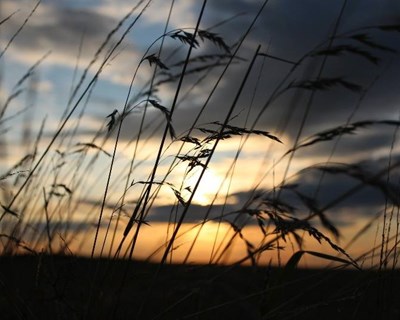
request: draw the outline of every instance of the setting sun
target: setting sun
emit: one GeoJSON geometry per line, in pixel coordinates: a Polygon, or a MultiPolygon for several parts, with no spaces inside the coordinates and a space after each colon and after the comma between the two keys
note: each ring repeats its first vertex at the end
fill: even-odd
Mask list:
{"type": "MultiPolygon", "coordinates": [[[[223,178],[219,176],[211,169],[207,169],[205,172],[192,200],[195,204],[204,205],[210,204],[213,200],[216,194],[221,191],[221,185],[223,181],[223,178]]],[[[196,172],[195,174],[188,179],[188,185],[193,189],[200,175],[200,172],[196,172]]]]}

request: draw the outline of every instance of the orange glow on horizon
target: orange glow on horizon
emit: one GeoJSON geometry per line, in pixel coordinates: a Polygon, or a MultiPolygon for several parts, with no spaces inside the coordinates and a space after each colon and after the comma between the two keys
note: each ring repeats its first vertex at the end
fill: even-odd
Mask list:
{"type": "MultiPolygon", "coordinates": [[[[240,262],[241,265],[251,265],[252,261],[248,256],[246,241],[256,249],[274,237],[274,234],[264,238],[258,226],[254,225],[243,228],[242,233],[243,238],[239,235],[226,223],[209,222],[203,225],[184,223],[182,226],[167,260],[167,263],[179,264],[183,262],[191,264],[215,264],[230,265],[240,262]]],[[[151,223],[150,227],[145,224],[141,229],[133,256],[134,259],[153,262],[159,262],[166,248],[167,238],[171,236],[173,226],[165,223],[151,223]]],[[[258,265],[284,266],[293,254],[299,250],[291,236],[287,236],[285,241],[281,240],[277,243],[282,249],[265,250],[259,255],[254,255],[258,265]]],[[[76,232],[70,238],[67,252],[82,256],[89,257],[92,249],[94,234],[94,230],[90,232],[76,232]]],[[[319,243],[305,234],[304,241],[305,250],[325,253],[347,259],[335,251],[326,243],[319,243]]],[[[316,268],[330,265],[332,262],[317,257],[305,254],[299,263],[300,267],[316,268]]],[[[112,250],[110,251],[111,234],[108,235],[101,257],[114,257],[116,249],[122,238],[122,230],[118,230],[112,250]]],[[[368,241],[359,241],[355,247],[347,252],[353,257],[357,257],[372,247],[368,241]]],[[[128,258],[131,238],[135,230],[134,228],[122,248],[119,258],[128,258]]],[[[95,256],[99,258],[105,233],[105,228],[100,230],[95,256]]],[[[66,243],[60,238],[55,237],[52,246],[54,253],[66,243]]],[[[36,245],[36,250],[45,249],[47,241],[42,241],[36,245]]],[[[367,234],[362,239],[370,239],[372,234],[367,234]]]]}

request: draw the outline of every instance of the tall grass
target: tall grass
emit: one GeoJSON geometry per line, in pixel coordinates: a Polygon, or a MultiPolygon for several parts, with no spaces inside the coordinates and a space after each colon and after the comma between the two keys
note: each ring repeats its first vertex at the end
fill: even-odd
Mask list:
{"type": "MultiPolygon", "coordinates": [[[[267,45],[257,45],[248,52],[243,49],[262,15],[269,9],[267,0],[261,3],[257,12],[233,43],[229,43],[217,28],[235,22],[235,18],[224,21],[212,28],[203,28],[208,6],[203,0],[195,27],[170,29],[170,17],[176,1],[172,1],[163,34],[151,42],[134,68],[121,106],[110,107],[89,137],[84,134],[90,114],[88,107],[108,65],[118,58],[129,36],[141,22],[153,1],[139,1],[108,34],[85,68],[79,68],[79,57],[85,40],[82,36],[71,92],[57,127],[52,129],[39,107],[34,112],[43,119],[34,137],[31,129],[25,131],[28,151],[8,167],[2,167],[1,184],[0,246],[3,257],[29,254],[38,257],[37,280],[46,256],[88,256],[92,260],[108,258],[106,268],[99,261],[90,277],[84,309],[73,312],[79,317],[96,315],[95,303],[105,298],[100,294],[109,286],[115,286],[116,294],[111,298],[112,316],[122,316],[128,283],[131,287],[132,265],[124,264],[123,274],[116,274],[116,267],[128,260],[139,259],[158,263],[146,288],[142,290],[135,316],[146,317],[146,308],[171,264],[202,261],[204,270],[209,265],[227,264],[228,268],[211,276],[163,309],[153,314],[154,318],[162,318],[191,299],[195,299],[197,308],[183,314],[188,318],[195,318],[244,300],[261,299],[263,303],[254,303],[259,319],[277,318],[292,300],[283,300],[282,291],[295,283],[289,276],[307,257],[330,269],[379,270],[380,274],[378,293],[387,292],[386,269],[394,276],[398,267],[400,222],[397,174],[400,163],[397,158],[398,117],[355,119],[369,95],[386,71],[381,67],[368,86],[353,79],[351,73],[341,76],[333,75],[327,66],[329,61],[350,58],[378,66],[382,53],[396,60],[395,49],[371,37],[376,33],[395,37],[400,30],[400,25],[382,24],[341,31],[347,1],[343,1],[331,35],[296,59],[272,54],[267,45]],[[266,280],[261,289],[204,308],[199,298],[204,290],[241,264],[263,269],[266,280]],[[331,212],[345,211],[345,205],[365,189],[383,196],[383,202],[375,216],[358,222],[352,237],[342,234],[342,228],[331,212]],[[343,124],[309,133],[309,119],[316,110],[316,101],[324,97],[347,96],[356,101],[343,124]],[[368,153],[364,159],[336,155],[340,147],[350,139],[356,145],[355,136],[365,134],[372,128],[392,135],[380,161],[371,162],[368,153]],[[245,156],[254,141],[262,145],[258,172],[252,184],[237,179],[244,167],[254,165],[245,156]],[[214,193],[207,203],[196,203],[210,170],[218,170],[222,177],[219,186],[208,186],[214,193]],[[221,108],[226,114],[212,120],[214,97],[224,90],[224,82],[238,84],[221,108]],[[292,95],[299,100],[288,104],[274,128],[263,128],[262,118],[278,116],[275,109],[292,95]],[[163,234],[152,234],[165,240],[143,253],[143,243],[151,230],[161,230],[157,217],[163,221],[163,234]],[[266,90],[263,82],[272,63],[281,65],[279,80],[266,90]],[[203,249],[202,236],[210,226],[214,227],[206,253],[196,256],[203,249]],[[313,154],[317,148],[326,149],[322,160],[309,157],[303,166],[304,154],[313,154]],[[374,243],[362,252],[353,249],[360,238],[374,243]],[[179,112],[194,105],[192,119],[181,119],[179,112]],[[282,267],[278,277],[270,280],[271,265],[282,267]],[[223,165],[221,160],[228,145],[234,151],[223,165]],[[325,185],[336,186],[343,179],[340,189],[324,190],[325,185]],[[146,81],[139,80],[141,74],[146,75],[150,67],[152,71],[146,81]],[[307,190],[309,181],[316,182],[314,191],[307,190]],[[294,114],[299,115],[300,123],[293,124],[294,114]],[[229,74],[237,70],[241,73],[233,79],[229,74]],[[246,191],[237,187],[238,183],[247,187],[246,191]],[[256,107],[261,95],[263,104],[256,107]]],[[[0,138],[11,153],[15,146],[7,143],[9,130],[20,130],[25,110],[16,111],[12,108],[29,89],[31,97],[39,95],[29,85],[48,57],[49,53],[27,70],[1,102],[0,119],[0,138]]],[[[40,7],[39,1],[0,52],[0,61],[6,61],[8,51],[40,7]]],[[[53,288],[57,292],[57,260],[50,262],[48,277],[55,277],[53,288]]],[[[16,12],[0,19],[0,28],[8,24],[16,12]]],[[[383,316],[386,312],[384,298],[377,302],[383,316]]],[[[56,302],[65,307],[67,302],[58,297],[56,302]]],[[[34,312],[16,308],[21,314],[34,312]]]]}

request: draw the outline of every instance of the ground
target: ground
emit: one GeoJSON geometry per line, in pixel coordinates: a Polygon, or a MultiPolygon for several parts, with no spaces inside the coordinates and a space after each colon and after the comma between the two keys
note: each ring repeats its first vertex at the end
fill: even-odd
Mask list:
{"type": "Polygon", "coordinates": [[[256,267],[196,266],[166,265],[161,268],[157,265],[140,262],[117,261],[59,256],[16,256],[0,258],[0,301],[1,319],[309,319],[400,319],[400,271],[378,271],[299,269],[287,271],[278,268],[256,267]]]}

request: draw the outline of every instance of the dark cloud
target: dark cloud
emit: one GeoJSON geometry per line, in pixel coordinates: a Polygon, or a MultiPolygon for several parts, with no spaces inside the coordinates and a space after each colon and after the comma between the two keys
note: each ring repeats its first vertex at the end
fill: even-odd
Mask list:
{"type": "MultiPolygon", "coordinates": [[[[49,50],[56,51],[60,51],[71,59],[77,55],[77,49],[83,35],[84,38],[84,49],[89,50],[88,54],[93,55],[93,51],[104,39],[107,34],[116,24],[115,20],[87,9],[77,9],[64,7],[60,8],[50,3],[44,3],[37,9],[37,13],[32,16],[31,20],[14,41],[12,46],[19,50],[34,51],[38,51],[45,52],[49,50]]],[[[25,18],[23,13],[18,13],[2,27],[2,37],[6,39],[10,38],[21,24],[23,19],[25,18]]]]}
{"type": "MultiPolygon", "coordinates": [[[[371,156],[371,154],[378,154],[381,152],[387,152],[393,141],[393,135],[396,128],[390,128],[379,125],[376,125],[376,127],[360,128],[353,133],[349,134],[343,134],[338,141],[338,137],[329,141],[324,141],[318,142],[311,146],[307,146],[303,148],[299,148],[297,153],[298,157],[309,157],[310,152],[314,154],[323,155],[330,155],[334,151],[332,160],[338,159],[338,161],[347,161],[352,159],[356,160],[371,156]]],[[[310,141],[316,136],[314,135],[302,141],[305,142],[310,141]]],[[[315,132],[316,135],[321,132],[315,132]]]]}
{"type": "MultiPolygon", "coordinates": [[[[368,54],[346,53],[329,57],[321,77],[331,79],[339,79],[360,86],[361,92],[354,92],[338,81],[326,90],[318,90],[309,106],[311,90],[293,88],[285,90],[283,94],[271,104],[266,104],[272,92],[290,69],[292,65],[276,60],[259,57],[234,112],[236,125],[243,125],[255,88],[258,90],[253,102],[248,126],[257,121],[256,128],[266,130],[292,138],[296,135],[307,108],[309,107],[302,136],[304,137],[350,121],[392,119],[397,118],[397,104],[400,97],[396,88],[400,66],[395,53],[370,46],[355,40],[343,37],[336,40],[333,45],[350,45],[368,54]],[[373,56],[378,59],[376,64],[369,61],[373,56]],[[363,89],[369,89],[364,96],[363,89]],[[260,69],[262,73],[258,79],[260,69]]],[[[289,0],[269,3],[251,33],[245,41],[238,55],[247,61],[239,61],[230,68],[210,100],[199,122],[223,121],[228,110],[232,104],[249,62],[258,43],[262,45],[262,52],[291,61],[296,61],[318,44],[323,43],[331,33],[342,4],[335,1],[306,1],[298,2],[289,0]]],[[[223,37],[228,44],[234,43],[241,37],[260,6],[259,2],[241,1],[215,1],[210,3],[203,24],[206,28],[242,12],[247,13],[213,30],[223,37]]],[[[207,99],[215,82],[222,71],[222,67],[217,67],[190,92],[191,87],[203,74],[199,73],[195,76],[187,76],[180,94],[182,100],[174,113],[173,122],[176,132],[181,133],[191,127],[198,112],[207,99]]],[[[372,1],[354,1],[345,8],[339,29],[339,33],[370,26],[396,24],[400,6],[389,1],[380,2],[372,1]]],[[[284,88],[291,84],[301,84],[308,80],[314,80],[323,58],[318,56],[309,56],[287,80],[284,88]]],[[[355,34],[366,33],[371,41],[380,45],[399,50],[399,33],[374,29],[361,29],[355,34]]],[[[361,148],[373,148],[386,147],[388,139],[378,139],[377,137],[389,136],[391,131],[385,127],[379,127],[380,132],[374,132],[375,137],[359,138],[361,148]]],[[[169,108],[177,85],[177,81],[169,83],[160,91],[155,94],[162,104],[169,108]]],[[[222,53],[210,43],[201,44],[202,50],[193,50],[193,57],[209,52],[222,53]]],[[[137,115],[129,119],[129,129],[137,127],[141,117],[137,115]]],[[[148,123],[155,123],[161,116],[154,110],[149,113],[148,123]]],[[[320,155],[326,149],[320,148],[312,150],[320,155]]],[[[130,131],[122,136],[129,140],[132,134],[130,131]]],[[[179,72],[179,68],[171,68],[171,74],[179,72]]],[[[184,56],[184,49],[175,58],[184,56]]],[[[188,69],[194,69],[197,65],[192,63],[188,69]]],[[[166,58],[172,48],[165,51],[166,58]]],[[[167,65],[174,65],[172,60],[167,65]]],[[[292,142],[286,141],[288,147],[292,142]]]]}
{"type": "MultiPolygon", "coordinates": [[[[398,205],[399,201],[399,188],[398,184],[399,172],[398,168],[393,168],[388,177],[388,171],[384,169],[391,165],[398,164],[400,159],[397,155],[392,158],[384,157],[366,160],[355,164],[329,163],[311,167],[303,171],[292,181],[294,185],[293,189],[315,200],[318,204],[320,208],[328,208],[327,213],[332,212],[338,217],[352,213],[355,217],[357,214],[370,215],[375,214],[387,204],[393,204],[398,205]],[[330,170],[322,170],[319,168],[326,168],[330,170]]],[[[282,198],[286,195],[290,195],[289,200],[296,193],[291,191],[292,187],[284,191],[282,198]]]]}
{"type": "MultiPolygon", "coordinates": [[[[387,205],[399,204],[399,187],[397,183],[400,176],[399,168],[392,170],[388,181],[387,171],[381,170],[389,165],[389,159],[385,157],[356,163],[355,165],[349,165],[336,163],[322,164],[318,167],[314,166],[302,171],[294,178],[287,182],[284,188],[280,189],[278,198],[280,202],[294,209],[293,216],[300,218],[307,216],[310,212],[310,207],[303,201],[302,196],[312,199],[316,207],[320,209],[325,209],[324,214],[336,225],[348,224],[359,216],[374,216],[387,205]],[[324,173],[319,168],[332,168],[324,173]],[[354,191],[349,193],[350,189],[354,191]]],[[[256,208],[259,201],[254,199],[273,199],[279,191],[265,190],[260,190],[255,193],[251,191],[245,191],[232,194],[232,199],[237,199],[233,204],[206,206],[191,205],[184,222],[197,223],[203,221],[207,216],[209,220],[219,220],[222,216],[224,221],[233,222],[238,225],[242,223],[255,224],[257,220],[240,210],[247,203],[252,203],[245,208],[256,208]]],[[[149,217],[149,221],[156,221],[167,222],[179,218],[184,210],[181,206],[178,210],[172,206],[161,206],[152,208],[149,217]]],[[[394,157],[390,160],[390,164],[400,163],[400,157],[394,157]]]]}
{"type": "MultiPolygon", "coordinates": [[[[208,211],[208,216],[209,220],[216,220],[223,214],[222,210],[223,206],[219,205],[215,205],[210,208],[209,206],[203,206],[194,204],[190,206],[190,210],[185,219],[185,222],[189,222],[195,223],[203,221],[208,211]]],[[[173,206],[159,206],[152,209],[148,219],[149,221],[166,222],[172,222],[180,218],[184,208],[180,207],[177,213],[173,206]]],[[[229,212],[233,212],[233,207],[228,205],[228,208],[224,208],[229,212]]],[[[227,216],[227,220],[230,218],[227,216]]]]}
{"type": "MultiPolygon", "coordinates": [[[[239,56],[247,60],[234,65],[229,70],[212,97],[205,112],[201,118],[201,122],[222,121],[232,103],[249,61],[257,45],[262,44],[261,51],[286,60],[296,61],[317,45],[326,41],[332,31],[342,4],[336,1],[300,1],[287,0],[269,2],[239,52],[239,56]]],[[[396,88],[400,65],[395,54],[351,40],[343,38],[334,42],[334,45],[351,45],[368,52],[380,59],[377,66],[361,55],[348,53],[328,58],[322,77],[340,78],[367,88],[379,77],[360,103],[360,93],[352,92],[339,84],[329,90],[317,92],[311,105],[303,136],[345,123],[354,112],[354,120],[394,118],[399,98],[396,88]]],[[[14,46],[21,50],[48,50],[54,48],[75,59],[80,39],[84,33],[84,49],[89,59],[107,34],[117,24],[116,20],[93,11],[64,1],[57,4],[50,2],[43,2],[43,12],[38,11],[38,22],[32,21],[15,40],[14,46]]],[[[254,98],[250,119],[257,122],[257,128],[284,134],[293,138],[296,134],[308,104],[311,90],[299,89],[289,89],[263,111],[259,119],[254,119],[266,105],[270,95],[292,66],[284,62],[259,57],[234,114],[249,106],[256,85],[259,93],[254,98]],[[258,72],[262,67],[263,73],[258,81],[258,72]]],[[[205,29],[236,15],[236,18],[211,30],[222,36],[228,44],[233,44],[241,37],[262,4],[257,1],[222,1],[209,2],[202,25],[205,29]]],[[[339,28],[339,33],[374,25],[391,25],[398,22],[400,11],[399,5],[392,1],[368,1],[351,1],[346,7],[339,28]]],[[[206,99],[223,68],[214,68],[210,75],[196,86],[180,104],[172,118],[178,134],[190,128],[199,109],[206,99]]],[[[286,86],[292,82],[296,83],[315,78],[322,58],[314,56],[305,60],[286,82],[286,86]]],[[[357,33],[367,33],[371,41],[400,50],[398,33],[367,28],[357,33]]],[[[180,41],[168,39],[163,57],[169,67],[185,56],[186,46],[177,52],[170,61],[166,59],[180,41]]],[[[177,85],[177,80],[164,86],[162,90],[155,94],[165,106],[169,107],[177,85]]],[[[205,53],[224,53],[208,40],[192,53],[195,57],[205,53]]],[[[194,76],[187,76],[181,91],[181,99],[202,74],[198,73],[194,76]]],[[[19,20],[11,19],[2,33],[7,39],[20,24],[19,20]]],[[[129,118],[129,129],[136,127],[140,120],[140,115],[129,118]]],[[[236,125],[244,124],[246,109],[236,120],[236,125]]],[[[160,116],[155,111],[150,113],[149,124],[160,116]]],[[[178,74],[181,66],[169,69],[170,74],[178,74]]],[[[129,131],[121,136],[129,140],[133,134],[129,131]]],[[[190,70],[209,62],[189,65],[190,70]]],[[[116,106],[123,103],[123,97],[117,100],[114,96],[116,106]]],[[[101,96],[107,99],[102,86],[101,96]]]]}
{"type": "MultiPolygon", "coordinates": [[[[370,90],[361,100],[362,92],[353,92],[339,83],[328,90],[318,90],[311,104],[303,132],[305,136],[335,126],[344,124],[349,120],[364,120],[368,119],[397,118],[398,90],[393,86],[397,83],[400,65],[395,53],[368,46],[352,39],[341,38],[335,41],[333,45],[350,45],[367,52],[378,59],[378,65],[369,61],[367,55],[346,53],[328,58],[322,77],[341,79],[370,90]]],[[[262,51],[280,58],[295,61],[317,45],[325,41],[331,33],[342,4],[336,1],[301,1],[280,1],[269,3],[239,54],[249,60],[258,44],[262,44],[262,51]]],[[[267,108],[261,117],[257,120],[257,127],[277,132],[283,130],[286,135],[295,136],[309,102],[311,90],[292,89],[286,91],[283,95],[267,108]],[[285,127],[281,123],[288,123],[285,127]]],[[[389,1],[378,3],[374,1],[355,1],[345,9],[339,29],[340,33],[372,25],[391,25],[398,22],[399,6],[389,1]]],[[[233,41],[241,36],[260,4],[255,2],[239,2],[216,1],[211,3],[209,25],[217,20],[243,12],[247,12],[246,16],[239,17],[220,29],[220,33],[233,41]]],[[[234,97],[248,63],[241,63],[241,67],[233,68],[216,92],[203,118],[204,121],[222,120],[234,97]]],[[[258,86],[259,93],[256,97],[252,111],[253,115],[258,114],[268,100],[270,94],[291,66],[283,62],[266,59],[264,73],[258,86]]],[[[300,83],[306,80],[315,79],[322,57],[312,56],[305,60],[296,72],[294,72],[286,83],[300,83]]],[[[355,33],[367,33],[372,42],[399,50],[399,33],[366,28],[355,33]]],[[[261,67],[261,60],[254,67],[254,75],[249,81],[237,111],[249,105],[256,78],[256,74],[261,67]]],[[[175,114],[174,120],[178,127],[190,126],[193,107],[183,108],[175,114]]],[[[238,123],[243,123],[243,117],[236,119],[238,123]]],[[[371,142],[371,147],[375,147],[378,141],[371,142]]]]}

